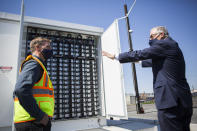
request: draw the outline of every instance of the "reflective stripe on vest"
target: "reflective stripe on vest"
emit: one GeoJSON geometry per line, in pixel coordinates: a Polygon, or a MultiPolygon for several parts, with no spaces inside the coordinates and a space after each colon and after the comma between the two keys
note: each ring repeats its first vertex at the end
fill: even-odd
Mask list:
{"type": "Polygon", "coordinates": [[[51,91],[47,89],[34,89],[32,92],[33,95],[38,94],[44,94],[53,95],[53,91],[51,91]]]}
{"type": "MultiPolygon", "coordinates": [[[[35,99],[37,104],[41,110],[47,114],[47,115],[52,117],[54,113],[54,93],[52,83],[49,77],[48,73],[46,69],[40,60],[35,57],[34,57],[30,55],[26,59],[22,64],[19,72],[21,72],[23,64],[29,60],[32,59],[36,60],[40,65],[43,69],[43,74],[40,80],[36,83],[34,85],[32,89],[32,94],[34,98],[35,99]]],[[[35,120],[36,119],[30,116],[30,115],[20,104],[17,97],[15,97],[14,106],[15,113],[14,116],[14,122],[17,123],[29,121],[35,120]]]]}

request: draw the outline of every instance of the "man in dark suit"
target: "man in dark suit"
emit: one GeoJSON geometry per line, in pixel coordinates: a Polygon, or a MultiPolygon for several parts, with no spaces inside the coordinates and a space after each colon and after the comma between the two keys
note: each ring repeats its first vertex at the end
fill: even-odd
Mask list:
{"type": "Polygon", "coordinates": [[[153,88],[155,96],[155,101],[158,112],[158,118],[160,126],[161,131],[189,131],[190,127],[191,117],[193,112],[192,107],[192,98],[189,86],[185,77],[185,63],[183,55],[181,50],[179,47],[177,42],[170,38],[168,32],[166,28],[162,26],[158,26],[151,29],[150,34],[150,42],[149,40],[150,47],[145,49],[121,53],[119,55],[111,54],[107,52],[103,51],[103,56],[106,56],[111,59],[117,59],[121,63],[133,62],[142,61],[142,67],[152,67],[153,77],[153,88]]]}

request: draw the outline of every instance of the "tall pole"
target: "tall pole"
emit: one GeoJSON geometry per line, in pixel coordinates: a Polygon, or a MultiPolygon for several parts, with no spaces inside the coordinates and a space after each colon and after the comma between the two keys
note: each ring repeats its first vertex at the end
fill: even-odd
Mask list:
{"type": "MultiPolygon", "coordinates": [[[[135,63],[130,64],[132,65],[132,70],[133,80],[136,96],[136,110],[138,114],[142,113],[144,112],[140,109],[142,109],[140,105],[140,101],[139,97],[138,86],[136,72],[135,63]]],[[[133,51],[133,49],[131,37],[131,32],[130,28],[129,19],[127,15],[128,12],[126,2],[124,5],[124,9],[126,18],[127,30],[128,38],[128,42],[130,47],[130,51],[133,51]]]]}
{"type": "MultiPolygon", "coordinates": [[[[20,21],[19,36],[18,46],[18,50],[17,65],[17,71],[18,71],[19,71],[21,60],[21,53],[22,43],[23,29],[24,14],[24,0],[21,0],[21,8],[20,21]]],[[[13,110],[13,116],[12,127],[12,131],[15,131],[14,122],[14,107],[13,110]]],[[[16,75],[16,80],[18,78],[18,74],[20,73],[17,72],[16,75]]]]}
{"type": "MultiPolygon", "coordinates": [[[[17,71],[19,71],[21,62],[21,53],[22,45],[23,31],[24,17],[24,0],[21,0],[21,8],[20,21],[19,36],[18,51],[18,56],[17,67],[17,71]]],[[[19,73],[17,73],[16,76],[17,79],[19,73]]]]}

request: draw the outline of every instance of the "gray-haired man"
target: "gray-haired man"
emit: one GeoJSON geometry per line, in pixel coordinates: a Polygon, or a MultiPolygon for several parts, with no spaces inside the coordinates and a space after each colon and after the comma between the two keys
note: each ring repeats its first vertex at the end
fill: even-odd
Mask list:
{"type": "Polygon", "coordinates": [[[192,113],[192,98],[189,86],[185,77],[185,63],[183,55],[181,50],[179,47],[177,42],[170,38],[168,32],[166,28],[162,26],[158,26],[151,29],[150,34],[150,39],[149,43],[150,47],[146,49],[127,52],[122,53],[118,55],[111,54],[107,52],[103,51],[103,56],[106,56],[111,59],[117,59],[121,63],[133,62],[142,61],[142,67],[152,67],[153,75],[153,88],[155,95],[155,100],[156,106],[158,110],[158,118],[160,126],[161,131],[189,131],[190,129],[189,125],[190,125],[192,113]]]}

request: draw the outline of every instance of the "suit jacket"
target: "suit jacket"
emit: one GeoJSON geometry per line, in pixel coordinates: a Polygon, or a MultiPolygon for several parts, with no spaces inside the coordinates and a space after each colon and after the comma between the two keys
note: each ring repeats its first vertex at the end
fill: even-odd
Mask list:
{"type": "Polygon", "coordinates": [[[189,86],[185,77],[185,63],[183,55],[176,41],[175,41],[171,38],[169,37],[163,40],[157,40],[152,43],[149,48],[146,48],[142,50],[130,51],[131,52],[120,53],[118,58],[120,63],[133,62],[141,60],[145,60],[142,62],[142,66],[147,67],[152,67],[153,77],[153,89],[155,96],[155,101],[157,109],[163,109],[172,107],[176,106],[180,103],[181,104],[185,107],[191,107],[192,105],[192,101],[191,94],[189,86]]]}

